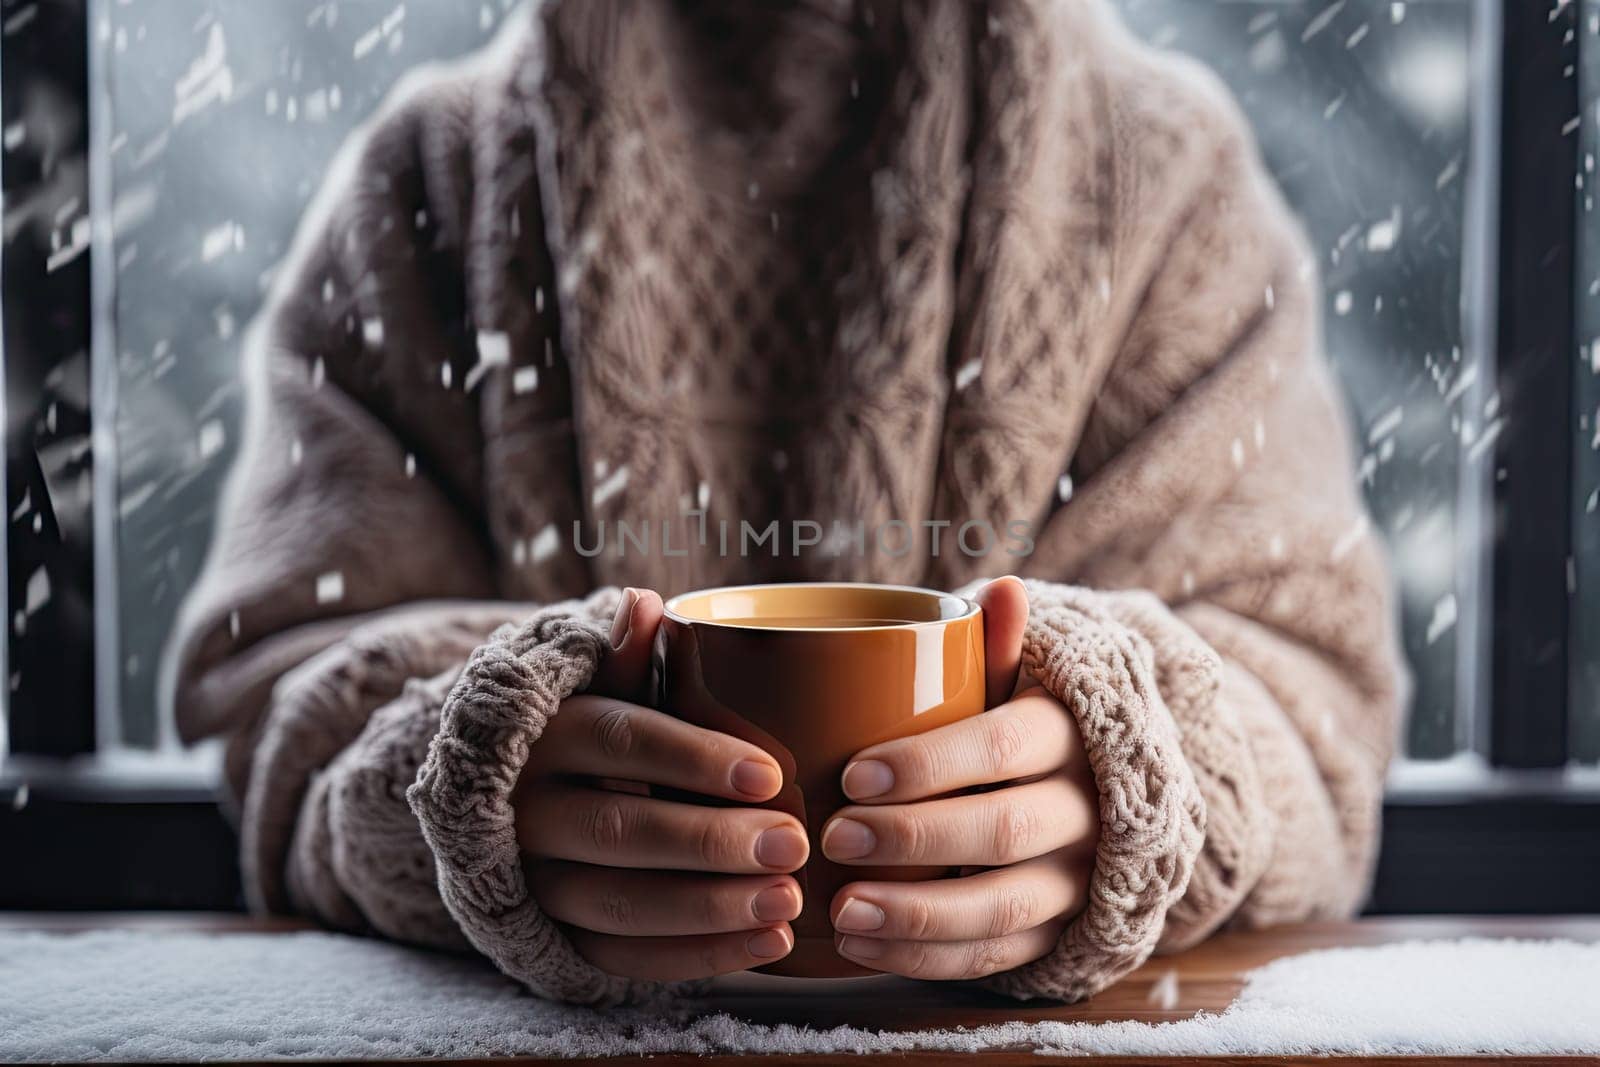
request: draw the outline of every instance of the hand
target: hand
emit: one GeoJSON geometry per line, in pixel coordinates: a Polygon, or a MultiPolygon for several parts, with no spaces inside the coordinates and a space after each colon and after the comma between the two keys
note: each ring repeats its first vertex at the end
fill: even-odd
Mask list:
{"type": "Polygon", "coordinates": [[[664,609],[655,592],[626,590],[612,630],[612,645],[587,693],[566,699],[531,754],[514,794],[516,829],[534,897],[544,912],[565,925],[579,954],[606,973],[668,982],[707,977],[771,963],[791,951],[795,939],[788,925],[801,911],[801,892],[791,873],[802,866],[809,852],[805,831],[793,816],[751,806],[715,807],[652,797],[647,786],[661,786],[752,805],[775,796],[781,784],[780,766],[763,750],[733,737],[694,726],[639,704],[648,680],[650,650],[664,609]]]}
{"type": "Polygon", "coordinates": [[[869,968],[922,979],[971,979],[1021,966],[1050,952],[1068,920],[1083,908],[1099,831],[1096,790],[1076,722],[1066,707],[1029,679],[1015,695],[1027,608],[1025,588],[1014,577],[991,582],[977,597],[983,606],[989,712],[908,738],[869,747],[856,755],[843,771],[843,790],[857,804],[840,810],[824,827],[820,847],[829,860],[848,865],[943,865],[982,869],[965,877],[923,882],[853,882],[837,892],[830,908],[839,953],[869,968]]]}

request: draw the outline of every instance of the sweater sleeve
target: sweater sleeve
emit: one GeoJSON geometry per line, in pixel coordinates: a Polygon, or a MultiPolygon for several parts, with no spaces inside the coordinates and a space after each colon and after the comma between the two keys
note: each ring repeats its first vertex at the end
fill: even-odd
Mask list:
{"type": "Polygon", "coordinates": [[[516,838],[513,793],[529,753],[564,698],[587,685],[608,646],[608,626],[619,599],[616,588],[604,588],[584,600],[555,605],[516,625],[504,627],[475,651],[447,693],[420,772],[406,794],[437,865],[437,885],[445,907],[468,941],[506,973],[540,995],[573,1003],[604,1005],[648,999],[663,988],[659,983],[629,980],[604,973],[582,958],[556,923],[544,914],[529,891],[516,838]]]}
{"type": "Polygon", "coordinates": [[[1352,914],[1365,894],[1374,857],[1383,781],[1404,694],[1386,566],[1359,498],[1344,417],[1321,355],[1315,262],[1257,156],[1241,116],[1209,72],[1129,46],[1108,94],[1118,228],[1103,371],[1070,468],[1075,492],[1042,529],[1028,567],[1032,613],[1024,649],[1027,667],[1078,717],[1098,783],[1104,825],[1087,906],[1052,954],[995,981],[1014,995],[1079,999],[1104,987],[1157,951],[1190,946],[1225,923],[1249,926],[1352,914]]]}

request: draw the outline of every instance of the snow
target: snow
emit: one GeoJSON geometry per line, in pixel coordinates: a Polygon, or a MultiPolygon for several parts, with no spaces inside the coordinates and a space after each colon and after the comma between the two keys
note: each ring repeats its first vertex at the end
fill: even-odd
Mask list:
{"type": "Polygon", "coordinates": [[[203,460],[210,458],[219,452],[224,446],[226,442],[226,429],[224,423],[219,419],[211,419],[199,426],[197,445],[199,457],[203,460]]]}
{"type": "Polygon", "coordinates": [[[559,533],[553,524],[546,524],[531,541],[529,548],[533,562],[540,563],[556,555],[560,547],[559,533]]]}
{"type": "MultiPolygon", "coordinates": [[[[1005,1022],[981,1028],[901,1032],[750,1024],[723,1014],[706,1014],[689,1001],[608,1012],[537,1001],[482,962],[329,933],[211,935],[150,929],[63,934],[0,930],[0,1060],[94,1060],[556,1056],[680,1053],[967,1051],[1023,1046],[1044,1052],[1147,1056],[1169,1054],[1548,1054],[1600,1052],[1600,946],[1561,941],[1448,941],[1327,950],[1276,961],[1255,972],[1238,1000],[1224,1012],[1171,1023],[1005,1022]]],[[[1151,993],[1161,1004],[1179,995],[1175,972],[1166,973],[1151,993]]],[[[899,980],[860,979],[863,996],[899,980]]]]}
{"type": "Polygon", "coordinates": [[[1367,232],[1366,246],[1369,251],[1378,252],[1385,252],[1393,249],[1399,236],[1402,220],[1402,213],[1396,206],[1386,218],[1372,225],[1367,232]]]}
{"type": "Polygon", "coordinates": [[[1457,620],[1457,604],[1454,594],[1446,594],[1435,603],[1426,632],[1426,640],[1428,644],[1434,643],[1454,626],[1457,620]]]}
{"type": "Polygon", "coordinates": [[[405,5],[401,4],[388,13],[380,22],[358,38],[352,50],[352,57],[358,61],[374,50],[381,41],[398,33],[405,16],[405,5]]]}
{"type": "Polygon", "coordinates": [[[1301,35],[1302,43],[1308,42],[1329,25],[1346,5],[1346,0],[1335,0],[1309,21],[1301,35]]]}
{"type": "Polygon", "coordinates": [[[174,87],[175,100],[172,121],[176,126],[213,103],[229,101],[234,89],[233,75],[227,64],[227,46],[222,26],[214,24],[210,28],[203,53],[190,66],[174,87]]]}
{"type": "Polygon", "coordinates": [[[1380,416],[1372,425],[1368,432],[1368,443],[1374,445],[1378,443],[1395,432],[1403,422],[1404,414],[1404,406],[1395,406],[1380,416]]]}
{"type": "Polygon", "coordinates": [[[25,589],[24,612],[28,615],[34,614],[49,602],[51,595],[51,584],[47,569],[41,565],[30,576],[25,589]]]}
{"type": "Polygon", "coordinates": [[[1146,1000],[1165,1011],[1173,1011],[1177,1009],[1180,999],[1181,989],[1176,969],[1168,969],[1152,986],[1146,1000]]]}
{"type": "Polygon", "coordinates": [[[201,245],[201,262],[210,262],[232,251],[241,250],[244,245],[244,230],[236,221],[228,220],[204,233],[201,245]]]}
{"type": "Polygon", "coordinates": [[[983,363],[981,359],[974,359],[965,363],[958,368],[955,378],[955,387],[957,391],[965,390],[980,377],[983,363]]]}
{"type": "Polygon", "coordinates": [[[601,481],[596,484],[592,494],[593,505],[597,507],[603,504],[625,488],[629,480],[629,468],[624,465],[619,467],[608,476],[603,476],[601,481]]]}
{"type": "Polygon", "coordinates": [[[336,570],[319,575],[316,580],[316,600],[318,604],[334,603],[342,600],[344,595],[344,575],[336,570]]]}

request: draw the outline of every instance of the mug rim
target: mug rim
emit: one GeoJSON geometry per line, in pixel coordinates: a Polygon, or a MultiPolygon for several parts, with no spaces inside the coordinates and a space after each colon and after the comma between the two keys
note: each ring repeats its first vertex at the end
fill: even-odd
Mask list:
{"type": "Polygon", "coordinates": [[[682,625],[713,627],[721,629],[784,634],[844,633],[912,629],[941,626],[970,619],[981,614],[981,607],[975,600],[952,593],[918,586],[896,584],[838,581],[807,581],[803,582],[774,582],[710,587],[679,593],[664,602],[664,616],[682,625]],[[964,607],[960,614],[944,618],[896,622],[889,625],[863,626],[764,626],[690,617],[677,610],[677,604],[690,598],[716,593],[754,591],[779,588],[811,588],[864,589],[912,593],[960,602],[964,607]]]}

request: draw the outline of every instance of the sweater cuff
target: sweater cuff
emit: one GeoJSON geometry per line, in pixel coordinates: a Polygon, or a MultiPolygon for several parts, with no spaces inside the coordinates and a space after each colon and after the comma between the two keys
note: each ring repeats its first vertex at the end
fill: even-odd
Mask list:
{"type": "Polygon", "coordinates": [[[556,924],[541,911],[527,888],[515,831],[512,793],[530,751],[564,698],[587,685],[608,646],[607,626],[620,598],[616,589],[603,590],[582,601],[571,601],[543,609],[523,623],[503,627],[473,653],[444,703],[439,729],[407,798],[434,855],[441,899],[469,941],[505,973],[544,997],[575,1003],[605,1005],[644,998],[659,986],[608,975],[582,959],[556,924]]]}
{"type": "MultiPolygon", "coordinates": [[[[1030,580],[1027,584],[1031,614],[1024,636],[1023,665],[1077,720],[1097,786],[1102,826],[1086,908],[1068,925],[1055,949],[1037,961],[986,980],[991,988],[1024,999],[1049,998],[1072,1002],[1095,994],[1147,960],[1160,939],[1169,910],[1183,897],[1204,841],[1207,808],[1180,745],[1179,731],[1158,681],[1158,668],[1150,640],[1120,619],[1131,601],[1151,598],[1137,593],[1108,593],[1030,580]]],[[[1215,687],[1215,660],[1197,639],[1195,685],[1215,687]]]]}

